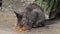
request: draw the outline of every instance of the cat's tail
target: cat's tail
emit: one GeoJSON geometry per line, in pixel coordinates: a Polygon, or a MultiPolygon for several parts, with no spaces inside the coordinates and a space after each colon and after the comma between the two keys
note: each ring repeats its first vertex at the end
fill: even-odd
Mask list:
{"type": "Polygon", "coordinates": [[[52,19],[49,19],[45,20],[45,25],[49,25],[57,23],[60,19],[60,18],[56,18],[52,19]]]}

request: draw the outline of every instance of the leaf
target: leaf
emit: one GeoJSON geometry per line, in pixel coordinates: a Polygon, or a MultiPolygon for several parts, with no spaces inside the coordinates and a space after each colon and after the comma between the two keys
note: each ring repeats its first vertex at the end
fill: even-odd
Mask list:
{"type": "Polygon", "coordinates": [[[43,0],[38,0],[38,2],[40,5],[41,6],[42,6],[43,0]]]}

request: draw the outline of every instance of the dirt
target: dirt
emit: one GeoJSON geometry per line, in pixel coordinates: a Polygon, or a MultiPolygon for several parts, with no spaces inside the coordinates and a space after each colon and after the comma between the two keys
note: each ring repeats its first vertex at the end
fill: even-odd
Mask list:
{"type": "Polygon", "coordinates": [[[17,23],[17,19],[14,13],[12,14],[8,14],[0,12],[0,33],[3,34],[60,34],[60,20],[54,21],[57,23],[49,25],[48,25],[44,27],[36,28],[31,29],[29,32],[23,32],[17,31],[14,29],[13,28],[16,24],[17,23]]]}

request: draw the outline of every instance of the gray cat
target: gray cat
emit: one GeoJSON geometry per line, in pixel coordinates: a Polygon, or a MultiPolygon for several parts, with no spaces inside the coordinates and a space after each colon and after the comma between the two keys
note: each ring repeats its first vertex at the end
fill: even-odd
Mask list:
{"type": "Polygon", "coordinates": [[[27,29],[31,29],[37,27],[41,27],[45,26],[45,17],[44,13],[39,5],[35,3],[32,3],[28,5],[22,13],[23,14],[19,14],[15,12],[14,12],[16,15],[18,20],[16,21],[18,21],[17,26],[26,27],[27,29]]]}

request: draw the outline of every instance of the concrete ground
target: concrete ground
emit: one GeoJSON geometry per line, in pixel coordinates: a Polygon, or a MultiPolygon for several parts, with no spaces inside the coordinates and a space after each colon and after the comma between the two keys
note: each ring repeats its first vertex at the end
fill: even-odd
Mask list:
{"type": "Polygon", "coordinates": [[[15,15],[16,14],[9,14],[11,15],[4,13],[0,12],[0,34],[60,34],[60,19],[55,21],[57,23],[49,25],[48,25],[44,27],[39,28],[35,28],[28,32],[22,32],[16,31],[12,28],[16,25],[17,21],[17,19],[15,15]]]}

